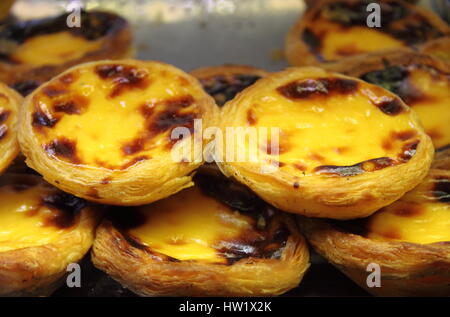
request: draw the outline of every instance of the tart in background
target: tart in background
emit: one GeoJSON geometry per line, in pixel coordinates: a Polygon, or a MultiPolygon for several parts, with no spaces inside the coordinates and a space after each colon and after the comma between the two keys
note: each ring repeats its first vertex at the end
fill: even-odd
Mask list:
{"type": "Polygon", "coordinates": [[[286,40],[286,55],[290,64],[298,66],[305,65],[312,65],[324,62],[331,62],[360,55],[381,51],[417,48],[429,41],[450,35],[450,27],[435,14],[427,9],[399,0],[388,0],[380,2],[381,10],[381,27],[369,27],[366,20],[369,13],[366,9],[370,1],[358,0],[319,0],[317,4],[306,11],[304,15],[297,21],[288,34],[286,40]]]}
{"type": "Polygon", "coordinates": [[[17,125],[19,113],[19,108],[23,100],[23,98],[16,92],[4,84],[0,82],[0,155],[0,173],[6,169],[16,157],[19,153],[19,145],[17,139],[17,125]]]}
{"type": "Polygon", "coordinates": [[[348,221],[335,221],[301,218],[299,222],[308,240],[318,253],[367,291],[375,295],[388,296],[449,296],[450,290],[450,170],[432,169],[426,179],[417,187],[392,204],[383,208],[367,219],[348,221]],[[371,263],[379,264],[381,272],[381,287],[368,288],[366,281],[369,274],[366,267],[371,263]]]}
{"type": "Polygon", "coordinates": [[[213,66],[201,68],[191,71],[190,74],[197,78],[201,83],[207,93],[213,97],[219,107],[222,107],[227,102],[231,100],[240,92],[253,84],[259,79],[268,75],[268,72],[262,69],[245,65],[237,65],[227,64],[220,66],[213,66]]]}
{"type": "Polygon", "coordinates": [[[109,59],[120,59],[130,57],[132,37],[130,26],[126,20],[116,14],[99,11],[81,11],[81,27],[67,27],[68,12],[59,16],[33,20],[22,21],[14,18],[0,26],[0,80],[23,91],[29,92],[31,86],[37,86],[74,65],[90,61],[109,59]]]}
{"type": "Polygon", "coordinates": [[[26,163],[42,175],[51,184],[78,197],[106,204],[129,205],[138,205],[152,202],[171,195],[192,185],[192,172],[203,163],[203,156],[198,157],[192,145],[207,141],[194,139],[194,134],[201,137],[202,129],[215,125],[219,113],[213,99],[205,93],[200,84],[195,78],[172,66],[163,63],[128,60],[115,61],[102,61],[83,64],[70,69],[41,86],[26,98],[21,113],[19,137],[22,152],[27,158],[26,163]],[[203,119],[200,126],[195,125],[195,119],[203,119]]]}
{"type": "Polygon", "coordinates": [[[93,242],[95,229],[100,215],[96,209],[83,200],[62,192],[45,182],[41,177],[35,175],[5,174],[0,177],[0,296],[43,296],[50,295],[64,280],[68,264],[78,262],[90,248],[93,242]]]}
{"type": "Polygon", "coordinates": [[[400,52],[378,53],[368,56],[361,56],[322,66],[326,69],[362,79],[370,83],[378,85],[396,94],[417,113],[426,132],[431,138],[436,149],[450,145],[450,64],[427,55],[411,52],[400,52]]]}
{"type": "Polygon", "coordinates": [[[339,219],[366,217],[380,208],[391,203],[416,186],[427,174],[434,152],[430,138],[424,133],[416,114],[395,95],[384,89],[357,79],[311,67],[289,69],[263,78],[244,91],[222,108],[221,128],[223,132],[229,127],[242,127],[251,131],[242,137],[232,136],[234,141],[225,140],[224,153],[218,153],[218,164],[223,172],[247,186],[269,203],[282,210],[309,216],[339,219]],[[250,132],[256,130],[257,141],[250,139],[250,132]]]}
{"type": "Polygon", "coordinates": [[[98,229],[92,253],[92,259],[95,266],[109,274],[123,285],[139,295],[148,296],[262,296],[279,295],[297,286],[300,282],[309,265],[309,253],[303,237],[299,234],[294,218],[269,206],[243,186],[218,175],[197,174],[195,179],[196,186],[182,191],[170,197],[146,206],[111,211],[98,229]]]}

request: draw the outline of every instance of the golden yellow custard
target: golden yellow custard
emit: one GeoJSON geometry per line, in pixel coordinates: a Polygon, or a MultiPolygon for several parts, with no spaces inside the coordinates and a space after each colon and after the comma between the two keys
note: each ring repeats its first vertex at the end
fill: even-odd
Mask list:
{"type": "Polygon", "coordinates": [[[393,0],[384,1],[380,3],[381,9],[381,27],[368,27],[368,21],[374,23],[373,12],[367,10],[368,2],[360,0],[323,0],[320,4],[309,9],[304,16],[299,19],[287,36],[286,53],[290,63],[296,65],[309,65],[321,62],[334,61],[351,56],[361,55],[377,51],[400,49],[408,47],[417,47],[431,40],[443,37],[449,34],[450,28],[438,16],[427,10],[401,1],[393,0]]]}
{"type": "MultiPolygon", "coordinates": [[[[248,184],[257,178],[259,183],[264,176],[260,175],[262,171],[272,171],[266,176],[283,182],[296,192],[295,196],[300,197],[306,193],[304,188],[310,186],[309,182],[320,181],[342,183],[344,187],[367,175],[371,180],[357,190],[369,200],[376,200],[369,188],[384,172],[390,173],[399,166],[413,164],[417,159],[416,154],[424,150],[427,163],[419,169],[424,178],[430,162],[432,146],[430,140],[424,133],[415,114],[395,95],[379,87],[348,77],[313,68],[299,68],[277,73],[259,81],[224,107],[222,127],[224,131],[229,127],[245,127],[248,132],[243,138],[227,135],[222,160],[226,171],[235,176],[241,176],[244,183],[248,184]],[[233,152],[228,149],[234,150],[234,161],[231,161],[233,152]],[[252,132],[256,137],[252,139],[252,132]]],[[[329,191],[327,196],[335,200],[342,199],[346,194],[343,188],[326,188],[325,183],[320,187],[329,191]],[[339,191],[339,196],[333,197],[332,191],[339,191]]],[[[402,191],[410,190],[414,185],[409,184],[402,191]]],[[[410,180],[416,184],[421,180],[410,180]]],[[[311,196],[315,195],[311,188],[311,196]]],[[[305,207],[289,207],[301,209],[305,207]]]]}
{"type": "Polygon", "coordinates": [[[11,184],[2,184],[0,187],[0,252],[23,248],[40,246],[58,241],[64,234],[76,227],[78,220],[78,213],[85,205],[81,200],[62,193],[51,186],[43,183],[36,182],[27,179],[26,181],[14,182],[11,184]],[[59,203],[62,207],[68,208],[73,201],[75,210],[65,210],[57,207],[59,203]],[[66,199],[66,202],[61,202],[60,199],[66,199]]]}
{"type": "MultiPolygon", "coordinates": [[[[151,253],[161,254],[177,260],[186,261],[192,260],[208,263],[225,264],[247,257],[272,257],[285,245],[288,233],[282,219],[277,214],[268,216],[265,211],[265,206],[257,202],[253,208],[261,208],[258,212],[246,213],[233,208],[217,199],[204,193],[197,185],[165,199],[146,206],[136,207],[131,213],[122,210],[116,211],[122,215],[113,214],[114,223],[128,239],[135,241],[132,245],[138,244],[142,248],[151,253]],[[125,227],[131,222],[132,227],[125,227]],[[276,233],[278,238],[272,237],[276,233]],[[128,221],[125,217],[129,217],[128,221]]],[[[211,182],[218,182],[222,180],[214,178],[213,180],[205,180],[211,182]]],[[[211,183],[203,183],[203,186],[216,186],[211,183]]],[[[220,194],[225,195],[224,191],[230,190],[225,188],[220,194]]],[[[237,202],[239,197],[234,198],[237,202]]]]}
{"type": "Polygon", "coordinates": [[[58,33],[39,35],[26,40],[23,44],[18,47],[10,57],[13,60],[18,63],[25,63],[33,66],[54,65],[65,63],[69,61],[78,59],[94,51],[98,50],[101,46],[101,40],[90,41],[78,35],[78,36],[66,31],[58,32],[58,33]]]}
{"type": "MultiPolygon", "coordinates": [[[[117,193],[118,188],[109,190],[107,185],[114,185],[115,180],[128,182],[130,195],[123,194],[125,200],[144,202],[150,202],[141,196],[151,195],[152,187],[156,191],[162,190],[155,182],[168,183],[178,177],[184,177],[202,162],[202,157],[194,156],[194,130],[201,136],[201,130],[214,122],[216,109],[212,100],[193,77],[169,65],[156,62],[124,61],[117,62],[107,61],[81,65],[71,69],[38,88],[27,100],[22,120],[21,141],[29,164],[56,186],[61,185],[51,179],[58,178],[60,183],[80,183],[76,180],[50,175],[48,169],[76,170],[83,182],[90,182],[88,188],[75,189],[63,186],[63,190],[92,199],[108,203],[120,203],[117,193]],[[172,154],[184,143],[191,152],[178,151],[179,157],[172,154]],[[41,159],[48,160],[52,166],[42,165],[41,159]],[[181,136],[172,131],[177,128],[182,129],[181,136]],[[140,169],[131,176],[133,168],[140,169]],[[91,175],[84,174],[86,169],[90,170],[91,175]],[[141,184],[130,184],[137,179],[141,184]],[[123,171],[129,171],[128,177],[123,171]],[[100,190],[94,187],[100,185],[100,190]]],[[[170,188],[177,191],[189,184],[189,178],[183,178],[181,188],[170,188]]],[[[195,141],[201,145],[202,139],[195,141]]]]}
{"type": "Polygon", "coordinates": [[[368,230],[367,237],[371,239],[390,241],[403,241],[422,244],[450,241],[450,172],[442,170],[434,170],[430,176],[422,184],[412,191],[407,194],[398,201],[382,209],[368,219],[367,230],[368,230]]]}
{"type": "Polygon", "coordinates": [[[19,146],[17,140],[17,134],[16,127],[18,119],[18,114],[20,103],[22,102],[22,98],[14,91],[0,82],[0,154],[1,152],[0,161],[0,172],[7,168],[17,155],[19,152],[19,146]]]}

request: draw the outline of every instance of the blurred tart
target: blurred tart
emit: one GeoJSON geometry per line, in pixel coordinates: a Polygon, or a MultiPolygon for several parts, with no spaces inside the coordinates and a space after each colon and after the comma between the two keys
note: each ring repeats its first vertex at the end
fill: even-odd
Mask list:
{"type": "Polygon", "coordinates": [[[307,238],[315,250],[359,285],[375,295],[388,296],[449,296],[450,290],[450,170],[432,169],[426,179],[417,187],[392,204],[383,208],[367,219],[348,221],[331,221],[301,218],[300,224],[307,238]],[[381,287],[368,287],[366,280],[370,272],[366,268],[371,262],[380,265],[381,287]]]}
{"type": "Polygon", "coordinates": [[[203,162],[201,152],[195,151],[197,145],[202,146],[202,129],[214,124],[218,110],[212,98],[205,93],[196,79],[173,66],[157,62],[124,60],[95,62],[76,66],[41,86],[26,98],[21,114],[19,138],[22,151],[27,158],[27,164],[41,174],[48,182],[65,191],[86,199],[103,203],[122,205],[137,205],[152,202],[171,195],[186,187],[192,186],[192,172],[203,162]],[[194,151],[190,150],[194,143],[194,151]]]}
{"type": "Polygon", "coordinates": [[[222,111],[221,127],[223,131],[231,127],[235,128],[235,134],[225,138],[222,153],[216,153],[221,171],[246,185],[266,201],[282,210],[309,216],[342,219],[364,217],[391,203],[416,186],[427,174],[434,151],[432,143],[421,127],[416,114],[407,107],[399,97],[384,89],[357,79],[311,67],[289,69],[263,78],[225,105],[222,111]],[[245,132],[239,135],[239,127],[245,132]]]}
{"type": "Polygon", "coordinates": [[[6,169],[19,153],[19,145],[17,139],[17,125],[19,108],[23,98],[17,93],[2,83],[0,83],[0,154],[1,152],[0,161],[0,173],[6,169]]]}
{"type": "Polygon", "coordinates": [[[93,242],[95,229],[99,216],[98,211],[83,200],[62,192],[43,181],[41,177],[33,175],[5,174],[0,177],[0,296],[42,296],[49,295],[63,282],[68,264],[78,262],[90,248],[93,242]]]}
{"type": "Polygon", "coordinates": [[[195,178],[196,186],[182,191],[170,197],[152,204],[131,209],[112,211],[102,223],[98,229],[92,255],[94,265],[109,274],[123,285],[139,295],[148,296],[265,296],[282,294],[298,285],[309,265],[309,253],[303,237],[299,234],[294,218],[267,205],[243,186],[228,180],[222,176],[197,174],[195,178]]]}
{"type": "Polygon", "coordinates": [[[399,0],[388,0],[380,2],[381,10],[381,27],[370,27],[366,24],[369,13],[366,9],[370,1],[360,0],[323,0],[307,10],[305,14],[297,21],[288,34],[286,40],[286,56],[291,65],[312,65],[324,62],[329,62],[380,51],[405,49],[418,47],[431,40],[450,35],[450,27],[435,14],[427,9],[399,0]]]}
{"type": "Polygon", "coordinates": [[[253,84],[259,79],[268,75],[268,72],[262,69],[244,65],[231,65],[226,65],[200,68],[195,70],[190,73],[200,81],[206,92],[212,96],[215,100],[217,105],[221,107],[227,102],[231,100],[240,92],[253,84]]]}
{"type": "Polygon", "coordinates": [[[396,94],[409,106],[416,111],[425,130],[433,141],[435,148],[440,148],[450,144],[450,64],[444,62],[429,56],[413,52],[391,52],[387,54],[379,53],[371,56],[359,57],[327,65],[324,68],[362,79],[370,83],[378,85],[396,94]]]}
{"type": "Polygon", "coordinates": [[[67,27],[68,13],[58,16],[41,19],[24,21],[13,19],[9,22],[0,25],[0,80],[10,85],[27,85],[31,82],[44,82],[56,75],[73,66],[84,62],[107,59],[119,59],[130,57],[132,36],[130,27],[126,20],[116,14],[98,11],[81,11],[80,27],[67,27]]]}
{"type": "Polygon", "coordinates": [[[450,63],[450,37],[443,37],[445,38],[440,38],[429,42],[424,45],[421,49],[422,54],[427,54],[433,56],[442,60],[448,63],[450,63]]]}

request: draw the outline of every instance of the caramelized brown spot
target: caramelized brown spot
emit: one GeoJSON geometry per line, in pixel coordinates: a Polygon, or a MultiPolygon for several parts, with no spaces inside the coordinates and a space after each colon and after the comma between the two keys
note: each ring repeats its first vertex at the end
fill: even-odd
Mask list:
{"type": "Polygon", "coordinates": [[[433,196],[435,196],[440,202],[449,203],[450,203],[450,179],[445,177],[436,177],[435,182],[433,190],[433,196]]]}
{"type": "Polygon", "coordinates": [[[75,81],[76,77],[74,73],[67,73],[59,78],[59,80],[62,84],[69,85],[73,83],[75,81]]]}
{"type": "Polygon", "coordinates": [[[410,160],[415,154],[417,149],[418,144],[419,146],[420,141],[417,140],[406,144],[402,147],[402,152],[399,156],[399,160],[402,162],[406,162],[410,160]]]}
{"type": "Polygon", "coordinates": [[[315,161],[322,162],[324,162],[325,158],[321,155],[317,153],[310,153],[309,158],[315,161]]]}
{"type": "Polygon", "coordinates": [[[137,153],[143,150],[144,148],[145,143],[145,139],[143,138],[136,138],[136,139],[129,142],[122,146],[122,150],[125,155],[132,155],[137,153]]]}
{"type": "Polygon", "coordinates": [[[197,114],[192,112],[181,112],[180,110],[189,106],[193,103],[194,100],[192,96],[186,96],[179,98],[175,98],[166,102],[166,109],[158,113],[152,121],[149,127],[149,131],[154,135],[162,133],[176,127],[186,127],[192,130],[194,125],[194,121],[197,117],[197,114]]]}
{"type": "Polygon", "coordinates": [[[354,93],[358,87],[358,82],[354,80],[334,77],[332,78],[307,79],[300,81],[295,81],[280,87],[276,90],[283,96],[290,99],[302,99],[317,96],[326,96],[332,94],[347,94],[354,93]]]}
{"type": "Polygon", "coordinates": [[[392,137],[396,139],[401,141],[405,141],[410,139],[416,136],[417,134],[417,132],[413,130],[405,130],[407,131],[396,132],[392,132],[392,137]]]}
{"type": "Polygon", "coordinates": [[[76,142],[68,139],[64,137],[54,140],[50,143],[44,146],[44,150],[46,151],[49,156],[63,158],[68,160],[74,164],[78,164],[81,162],[76,153],[76,142]]]}
{"type": "Polygon", "coordinates": [[[406,203],[399,206],[393,210],[393,213],[398,216],[403,217],[415,217],[420,215],[425,211],[419,205],[412,203],[406,203]]]}
{"type": "Polygon", "coordinates": [[[145,103],[140,107],[140,111],[143,116],[147,119],[153,115],[154,111],[154,106],[153,104],[145,103]]]}
{"type": "Polygon", "coordinates": [[[51,128],[55,126],[59,119],[55,118],[48,114],[42,111],[41,107],[36,106],[35,112],[33,114],[32,125],[36,127],[44,127],[51,128]]]}
{"type": "Polygon", "coordinates": [[[54,212],[46,219],[45,224],[49,226],[54,226],[62,229],[67,228],[74,226],[79,218],[78,215],[87,205],[86,201],[69,194],[61,192],[59,192],[52,195],[45,196],[43,199],[43,204],[54,212]]]}
{"type": "Polygon", "coordinates": [[[42,92],[47,96],[51,98],[52,98],[67,94],[68,93],[67,89],[54,85],[49,85],[42,88],[42,92]]]}
{"type": "Polygon", "coordinates": [[[404,108],[401,102],[398,98],[393,98],[387,97],[382,100],[378,102],[373,102],[372,100],[372,103],[376,106],[384,113],[388,115],[397,115],[401,113],[404,109],[404,108]]]}
{"type": "Polygon", "coordinates": [[[343,154],[349,151],[350,150],[349,147],[341,146],[343,147],[338,147],[334,148],[334,151],[338,154],[343,154]]]}
{"type": "Polygon", "coordinates": [[[303,172],[304,172],[308,169],[307,168],[304,164],[298,163],[294,163],[293,166],[297,169],[303,172]]]}
{"type": "Polygon", "coordinates": [[[316,167],[313,171],[319,174],[340,176],[343,177],[351,176],[355,176],[361,174],[365,172],[371,172],[375,171],[391,166],[395,165],[395,161],[393,159],[386,157],[382,157],[361,162],[354,165],[349,166],[345,166],[325,165],[316,167]]]}
{"type": "Polygon", "coordinates": [[[389,239],[400,239],[401,237],[400,233],[397,230],[393,229],[392,230],[384,232],[381,235],[386,238],[389,239]]]}
{"type": "Polygon", "coordinates": [[[256,115],[255,114],[253,110],[252,109],[248,109],[247,114],[247,121],[249,125],[255,125],[257,121],[256,115]]]}
{"type": "Polygon", "coordinates": [[[75,96],[71,96],[71,100],[67,101],[56,102],[53,107],[55,112],[60,112],[72,115],[75,114],[79,115],[83,113],[87,107],[89,103],[89,99],[81,95],[77,95],[75,96]]]}
{"type": "Polygon", "coordinates": [[[300,185],[299,184],[298,182],[294,182],[293,184],[293,188],[298,189],[300,185]]]}
{"type": "Polygon", "coordinates": [[[147,73],[137,68],[131,66],[117,65],[100,65],[95,68],[96,73],[103,79],[107,79],[112,81],[114,83],[114,87],[110,93],[110,97],[113,98],[121,95],[124,91],[138,89],[142,90],[147,88],[150,83],[147,73]]]}
{"type": "Polygon", "coordinates": [[[121,169],[126,169],[136,164],[145,160],[148,160],[149,158],[148,156],[142,155],[144,156],[139,156],[134,158],[127,163],[121,166],[121,169]]]}

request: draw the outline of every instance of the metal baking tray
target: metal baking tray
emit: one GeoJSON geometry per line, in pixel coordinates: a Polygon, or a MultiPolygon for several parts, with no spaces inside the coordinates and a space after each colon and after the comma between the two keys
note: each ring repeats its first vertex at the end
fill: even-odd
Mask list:
{"type": "MultiPolygon", "coordinates": [[[[54,15],[68,10],[79,3],[86,9],[102,9],[116,12],[129,20],[134,30],[134,43],[136,51],[136,59],[157,60],[172,64],[186,71],[200,67],[227,64],[246,64],[272,71],[280,70],[288,66],[283,57],[284,38],[294,21],[305,11],[306,5],[303,0],[17,0],[13,9],[15,14],[25,19],[54,15]]],[[[367,296],[369,295],[319,256],[312,253],[312,265],[299,287],[289,292],[284,296],[367,296]]],[[[55,292],[53,296],[135,296],[92,265],[87,255],[82,262],[82,288],[69,288],[64,286],[55,292]]],[[[434,9],[444,17],[449,17],[449,1],[421,0],[419,4],[434,9]]]]}

